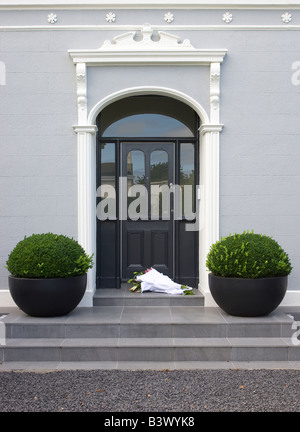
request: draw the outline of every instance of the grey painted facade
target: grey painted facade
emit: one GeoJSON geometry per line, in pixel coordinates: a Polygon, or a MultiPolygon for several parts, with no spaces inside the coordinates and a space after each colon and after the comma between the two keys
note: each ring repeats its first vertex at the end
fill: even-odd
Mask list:
{"type": "MultiPolygon", "coordinates": [[[[33,233],[50,231],[77,237],[77,161],[76,138],[73,128],[77,123],[77,104],[75,68],[68,51],[74,49],[97,49],[106,41],[129,31],[138,30],[146,22],[151,24],[155,32],[161,30],[189,40],[196,49],[228,49],[221,66],[220,97],[220,123],[224,125],[220,137],[220,212],[219,216],[220,236],[249,229],[273,236],[288,252],[294,268],[289,280],[289,291],[300,291],[300,74],[297,74],[300,60],[300,5],[287,9],[278,7],[229,9],[225,6],[211,9],[198,7],[185,9],[183,5],[167,8],[82,8],[8,8],[0,1],[0,60],[2,67],[2,79],[0,87],[0,290],[7,290],[7,273],[4,267],[8,253],[20,239],[33,233]],[[109,23],[106,19],[106,13],[115,12],[115,22],[109,23]],[[286,23],[281,20],[284,12],[290,12],[292,20],[286,23]],[[169,10],[173,15],[173,22],[167,23],[163,17],[169,10]],[[223,22],[223,13],[232,13],[232,22],[223,22]],[[47,20],[50,13],[57,14],[57,21],[52,24],[47,20]]],[[[175,89],[199,102],[206,112],[210,110],[209,89],[209,69],[205,66],[126,66],[90,67],[87,72],[88,92],[88,112],[102,99],[125,89],[141,86],[152,86],[175,89]]]]}

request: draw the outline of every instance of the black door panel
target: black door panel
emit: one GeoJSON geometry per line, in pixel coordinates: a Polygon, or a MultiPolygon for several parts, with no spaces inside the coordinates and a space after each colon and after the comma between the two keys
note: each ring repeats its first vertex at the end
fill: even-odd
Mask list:
{"type": "Polygon", "coordinates": [[[127,177],[127,219],[121,222],[122,241],[121,252],[121,263],[122,279],[125,280],[131,277],[134,271],[141,271],[152,266],[170,277],[174,277],[174,244],[173,197],[168,192],[170,184],[174,182],[174,142],[146,142],[121,142],[121,174],[123,178],[127,177]]]}

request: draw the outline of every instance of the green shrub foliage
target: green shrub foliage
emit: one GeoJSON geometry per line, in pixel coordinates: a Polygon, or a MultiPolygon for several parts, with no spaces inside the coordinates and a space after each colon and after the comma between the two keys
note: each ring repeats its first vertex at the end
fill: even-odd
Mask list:
{"type": "Polygon", "coordinates": [[[290,261],[288,256],[275,240],[267,236],[250,232],[245,232],[241,234],[231,235],[215,243],[211,248],[207,256],[206,266],[214,275],[226,277],[251,278],[257,278],[281,276],[285,276],[289,274],[292,269],[290,261]]]}
{"type": "Polygon", "coordinates": [[[87,255],[82,247],[75,240],[62,235],[49,233],[45,234],[34,234],[29,237],[26,237],[18,243],[10,254],[6,263],[8,270],[13,276],[27,278],[48,278],[59,277],[63,278],[81,275],[87,272],[87,270],[93,266],[93,257],[87,255]]]}

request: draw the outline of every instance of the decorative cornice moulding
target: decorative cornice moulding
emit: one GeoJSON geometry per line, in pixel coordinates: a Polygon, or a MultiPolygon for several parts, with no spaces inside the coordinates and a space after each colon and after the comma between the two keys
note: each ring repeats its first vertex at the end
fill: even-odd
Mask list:
{"type": "MultiPolygon", "coordinates": [[[[172,25],[172,30],[177,31],[187,31],[191,32],[210,31],[246,31],[259,31],[263,32],[272,31],[300,31],[300,24],[284,23],[279,16],[278,20],[281,24],[268,25],[260,24],[256,25],[247,24],[233,25],[230,23],[225,23],[218,25],[214,24],[208,25],[172,25]]],[[[111,24],[101,25],[60,25],[55,22],[55,25],[51,24],[47,25],[18,25],[10,26],[0,25],[0,32],[12,31],[19,32],[52,31],[50,32],[59,31],[107,31],[109,26],[113,25],[113,29],[116,31],[122,31],[134,28],[137,26],[129,25],[116,25],[111,24]]],[[[170,29],[169,25],[159,25],[160,29],[168,30],[170,29]]],[[[108,30],[111,30],[111,26],[108,30]]]]}
{"type": "MultiPolygon", "coordinates": [[[[287,5],[279,10],[265,10],[261,8],[254,10],[247,8],[238,12],[237,8],[217,9],[212,7],[208,19],[200,8],[187,6],[177,9],[175,13],[160,10],[160,23],[152,26],[152,30],[169,31],[171,27],[173,31],[220,31],[233,30],[240,31],[257,30],[261,31],[282,30],[294,30],[299,31],[300,27],[300,0],[298,8],[289,9],[287,5]]],[[[136,12],[108,9],[100,11],[94,10],[91,19],[91,12],[88,7],[78,10],[70,8],[63,10],[56,10],[56,7],[50,8],[42,14],[37,8],[32,8],[36,13],[29,14],[29,9],[23,15],[18,8],[12,8],[9,13],[4,13],[0,25],[0,31],[80,31],[99,31],[106,30],[110,27],[120,32],[128,32],[121,37],[131,37],[130,32],[134,35],[136,29],[143,30],[142,26],[136,24],[136,12]],[[126,24],[124,24],[124,14],[126,14],[126,24]],[[30,20],[24,18],[30,14],[30,20]]],[[[140,12],[146,15],[145,22],[149,14],[144,10],[142,3],[140,12]]],[[[157,23],[158,12],[153,9],[154,19],[157,23]]],[[[162,33],[162,43],[168,41],[162,33]]],[[[144,43],[148,42],[145,34],[144,43]]],[[[121,42],[117,40],[112,44],[121,42]]]]}
{"type": "Polygon", "coordinates": [[[257,9],[300,8],[300,0],[251,0],[215,0],[210,2],[209,0],[188,0],[184,2],[180,0],[112,0],[99,4],[99,0],[46,0],[42,3],[38,0],[0,0],[0,9],[46,9],[54,7],[57,9],[109,9],[113,8],[126,9],[161,9],[165,8],[180,9],[192,8],[205,9],[233,8],[238,9],[256,8],[257,9]]]}

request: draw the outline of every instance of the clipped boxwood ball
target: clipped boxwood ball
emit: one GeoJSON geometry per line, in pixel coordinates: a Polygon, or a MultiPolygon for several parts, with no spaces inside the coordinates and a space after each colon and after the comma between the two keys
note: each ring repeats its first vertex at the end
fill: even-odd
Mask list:
{"type": "Polygon", "coordinates": [[[292,270],[291,264],[288,256],[275,240],[268,236],[251,232],[245,232],[241,234],[230,235],[213,244],[207,256],[207,268],[216,276],[240,278],[248,278],[252,279],[281,276],[287,276],[292,270]]]}
{"type": "Polygon", "coordinates": [[[46,234],[34,234],[25,238],[17,244],[10,254],[6,263],[8,271],[15,277],[30,278],[66,278],[81,275],[87,272],[87,270],[93,266],[92,256],[88,256],[78,242],[63,235],[59,235],[48,233],[46,234]]]}

